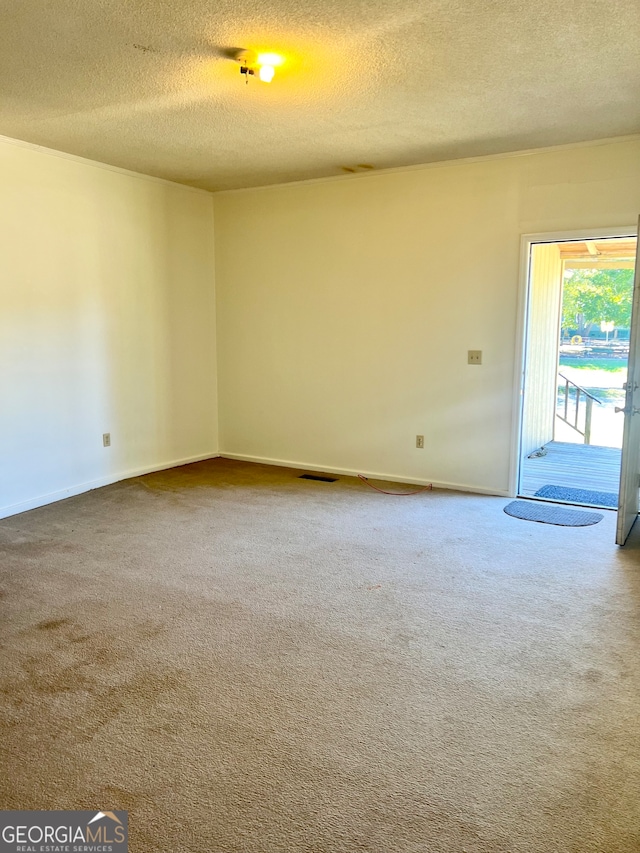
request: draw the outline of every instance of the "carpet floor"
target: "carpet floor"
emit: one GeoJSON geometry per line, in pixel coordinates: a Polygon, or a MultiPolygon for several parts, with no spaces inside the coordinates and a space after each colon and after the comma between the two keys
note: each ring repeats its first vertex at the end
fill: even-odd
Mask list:
{"type": "Polygon", "coordinates": [[[299,472],[218,459],[122,482],[0,522],[0,808],[128,809],[131,853],[508,853],[636,853],[640,848],[640,537],[622,550],[614,545],[615,514],[591,528],[565,528],[523,523],[504,514],[505,499],[436,491],[403,498],[380,495],[351,477],[332,483],[299,480],[299,472]]]}

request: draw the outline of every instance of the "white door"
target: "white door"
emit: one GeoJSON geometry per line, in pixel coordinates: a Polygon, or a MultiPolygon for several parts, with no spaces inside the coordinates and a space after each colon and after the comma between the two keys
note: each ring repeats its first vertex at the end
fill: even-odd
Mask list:
{"type": "Polygon", "coordinates": [[[621,472],[617,524],[616,544],[623,546],[637,518],[639,509],[640,477],[640,342],[640,252],[637,251],[630,335],[630,343],[626,395],[624,411],[624,426],[622,448],[621,472]]]}

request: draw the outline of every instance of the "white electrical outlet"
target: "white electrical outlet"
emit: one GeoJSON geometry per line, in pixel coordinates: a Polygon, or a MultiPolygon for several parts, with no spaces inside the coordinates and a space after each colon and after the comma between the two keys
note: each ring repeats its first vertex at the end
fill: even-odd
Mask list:
{"type": "Polygon", "coordinates": [[[482,351],[478,350],[468,350],[468,364],[481,365],[482,363],[482,351]]]}
{"type": "Polygon", "coordinates": [[[424,447],[424,436],[422,435],[416,435],[416,448],[421,449],[425,448],[424,447]]]}
{"type": "Polygon", "coordinates": [[[104,433],[103,436],[103,446],[106,447],[110,447],[111,445],[111,438],[110,433],[104,433]]]}

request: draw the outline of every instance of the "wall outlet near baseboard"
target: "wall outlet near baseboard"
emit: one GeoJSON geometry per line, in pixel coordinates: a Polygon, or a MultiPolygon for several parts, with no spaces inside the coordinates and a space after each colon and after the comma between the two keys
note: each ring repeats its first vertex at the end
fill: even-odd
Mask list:
{"type": "Polygon", "coordinates": [[[103,446],[106,447],[110,447],[111,445],[111,438],[110,433],[104,433],[103,436],[103,446]]]}
{"type": "Polygon", "coordinates": [[[468,364],[481,365],[482,363],[482,351],[478,350],[468,350],[468,364]]]}
{"type": "Polygon", "coordinates": [[[422,435],[416,435],[416,448],[421,449],[425,448],[424,447],[424,436],[422,435]]]}

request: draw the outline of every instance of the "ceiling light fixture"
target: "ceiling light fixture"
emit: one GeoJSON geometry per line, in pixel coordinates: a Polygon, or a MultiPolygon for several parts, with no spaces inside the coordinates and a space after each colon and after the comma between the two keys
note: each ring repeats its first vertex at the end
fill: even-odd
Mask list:
{"type": "Polygon", "coordinates": [[[278,54],[274,53],[266,53],[256,54],[252,51],[244,50],[237,55],[236,59],[241,65],[240,70],[241,74],[245,75],[247,84],[250,76],[258,76],[261,81],[269,83],[273,80],[275,73],[275,68],[284,63],[284,58],[278,54]]]}

